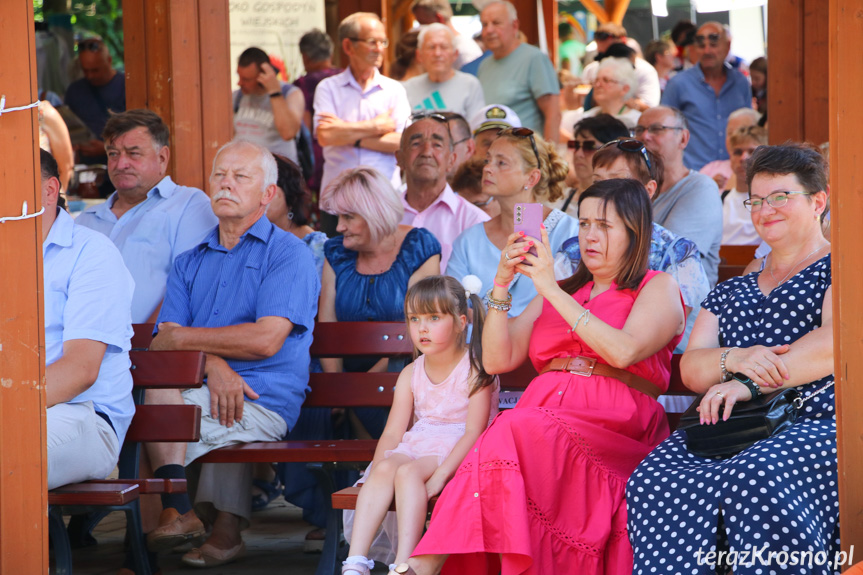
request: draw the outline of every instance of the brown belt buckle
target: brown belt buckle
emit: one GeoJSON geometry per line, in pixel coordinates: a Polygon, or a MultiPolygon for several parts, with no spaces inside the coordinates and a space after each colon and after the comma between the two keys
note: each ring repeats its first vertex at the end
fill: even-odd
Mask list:
{"type": "Polygon", "coordinates": [[[589,358],[581,356],[577,356],[574,360],[578,360],[582,364],[580,367],[572,368],[572,365],[567,366],[570,373],[581,376],[588,377],[592,375],[596,363],[596,359],[589,358]]]}

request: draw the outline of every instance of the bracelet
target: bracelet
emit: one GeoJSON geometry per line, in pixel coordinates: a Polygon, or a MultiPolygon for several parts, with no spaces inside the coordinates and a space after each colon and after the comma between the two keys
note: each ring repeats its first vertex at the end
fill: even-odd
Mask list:
{"type": "Polygon", "coordinates": [[[728,354],[733,350],[740,349],[737,347],[732,347],[723,351],[720,358],[720,369],[721,373],[720,382],[724,382],[728,381],[732,378],[732,374],[729,373],[726,368],[726,362],[728,354]]]}
{"type": "Polygon", "coordinates": [[[741,383],[747,387],[750,391],[751,395],[751,400],[764,394],[763,393],[760,388],[753,380],[742,373],[737,372],[732,375],[733,379],[741,383]]]}
{"type": "Polygon", "coordinates": [[[493,309],[498,311],[507,312],[511,309],[512,305],[512,294],[508,294],[507,299],[503,300],[499,300],[492,297],[493,288],[487,291],[486,298],[488,301],[488,308],[493,309]]]}
{"type": "Polygon", "coordinates": [[[586,318],[583,325],[585,326],[589,323],[590,315],[590,309],[585,309],[578,317],[575,322],[572,326],[568,331],[569,334],[575,332],[577,327],[582,319],[582,318],[586,318]]]}
{"type": "Polygon", "coordinates": [[[493,284],[494,286],[506,289],[509,287],[509,283],[505,284],[501,284],[496,281],[496,277],[494,280],[493,278],[493,284]]]}

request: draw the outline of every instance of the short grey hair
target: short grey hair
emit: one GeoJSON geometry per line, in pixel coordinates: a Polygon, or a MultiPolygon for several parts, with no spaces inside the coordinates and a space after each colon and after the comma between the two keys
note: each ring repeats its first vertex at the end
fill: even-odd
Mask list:
{"type": "Polygon", "coordinates": [[[448,36],[451,45],[455,49],[454,39],[455,37],[453,31],[447,26],[441,23],[433,23],[427,25],[421,26],[418,36],[418,48],[422,48],[426,35],[431,32],[440,31],[445,32],[448,36]]]}
{"type": "Polygon", "coordinates": [[[682,111],[677,108],[669,106],[660,105],[649,109],[654,110],[654,109],[669,112],[671,113],[678,124],[678,126],[688,131],[689,129],[688,123],[685,116],[682,111]]]}
{"type": "Polygon", "coordinates": [[[301,54],[305,55],[312,62],[322,62],[332,57],[333,51],[333,42],[327,34],[318,29],[312,29],[301,37],[299,41],[299,47],[301,54]]]}
{"type": "Polygon", "coordinates": [[[369,18],[382,23],[381,19],[377,14],[369,12],[356,12],[343,19],[338,28],[338,33],[339,43],[343,42],[343,40],[358,37],[361,25],[363,19],[369,18]]]}
{"type": "Polygon", "coordinates": [[[625,58],[606,57],[601,60],[597,71],[606,70],[610,70],[616,80],[622,84],[627,85],[629,88],[623,99],[629,99],[634,95],[638,87],[638,81],[633,63],[629,59],[625,58]]]}
{"type": "Polygon", "coordinates": [[[760,112],[752,108],[739,108],[731,113],[728,118],[726,126],[726,136],[730,136],[731,134],[728,129],[728,127],[732,122],[734,120],[745,117],[751,119],[753,124],[757,124],[760,120],[762,116],[760,112]]]}
{"type": "Polygon", "coordinates": [[[211,178],[215,172],[216,162],[222,153],[235,147],[240,148],[250,149],[256,152],[259,162],[259,166],[263,175],[263,185],[262,194],[269,185],[276,185],[278,180],[278,167],[272,153],[265,147],[245,139],[235,139],[223,145],[217,152],[214,158],[211,173],[211,178]]]}
{"type": "Polygon", "coordinates": [[[514,4],[507,0],[491,0],[491,1],[480,3],[479,10],[481,12],[491,5],[496,4],[500,4],[505,6],[510,17],[510,21],[518,20],[517,10],[514,4]]]}

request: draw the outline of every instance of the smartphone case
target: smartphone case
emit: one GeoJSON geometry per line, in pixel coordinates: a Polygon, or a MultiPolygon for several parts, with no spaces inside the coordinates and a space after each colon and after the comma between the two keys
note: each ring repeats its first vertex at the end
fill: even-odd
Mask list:
{"type": "MultiPolygon", "coordinates": [[[[543,206],[539,203],[519,203],[514,205],[514,229],[516,233],[520,232],[524,232],[525,236],[529,236],[538,240],[541,238],[541,234],[540,227],[543,221],[543,206]]],[[[529,251],[532,255],[537,255],[536,248],[532,247],[529,251]]]]}

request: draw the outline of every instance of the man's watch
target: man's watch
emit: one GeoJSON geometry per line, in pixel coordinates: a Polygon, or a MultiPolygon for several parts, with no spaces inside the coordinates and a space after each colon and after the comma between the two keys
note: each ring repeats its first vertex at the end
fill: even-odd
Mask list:
{"type": "Polygon", "coordinates": [[[283,97],[282,96],[281,92],[276,92],[268,94],[270,95],[268,96],[271,98],[283,97]]]}
{"type": "Polygon", "coordinates": [[[361,146],[361,139],[357,139],[354,144],[355,149],[356,148],[360,148],[361,146]]]}

